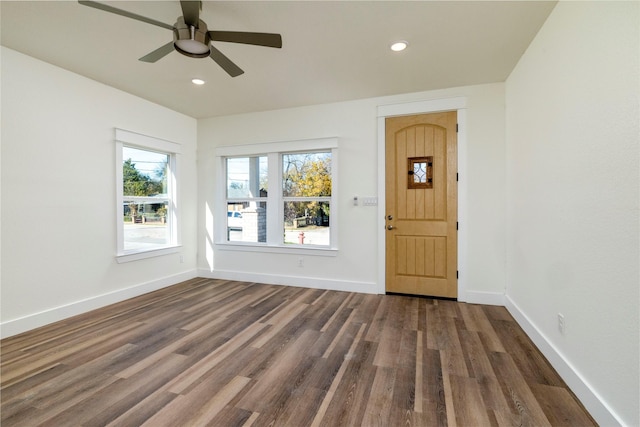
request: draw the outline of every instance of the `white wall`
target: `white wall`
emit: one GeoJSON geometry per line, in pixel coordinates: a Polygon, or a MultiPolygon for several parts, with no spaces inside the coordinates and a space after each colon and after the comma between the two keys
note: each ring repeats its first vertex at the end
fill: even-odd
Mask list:
{"type": "Polygon", "coordinates": [[[378,196],[376,108],[381,105],[456,97],[467,98],[466,160],[460,174],[466,190],[460,205],[465,207],[466,255],[461,269],[471,301],[483,294],[499,297],[506,287],[508,307],[601,424],[639,425],[639,226],[639,117],[638,2],[560,2],[506,83],[459,88],[200,120],[188,117],[2,47],[2,57],[2,228],[1,317],[3,337],[193,276],[196,265],[202,275],[374,292],[383,280],[377,275],[379,209],[352,205],[352,196],[378,196]],[[247,253],[220,250],[212,244],[215,168],[213,152],[217,146],[325,137],[340,137],[340,251],[336,257],[305,256],[305,267],[297,267],[298,255],[247,253]],[[115,263],[115,189],[113,135],[114,126],[182,143],[183,265],[178,254],[124,264],[115,263]],[[566,334],[557,331],[557,313],[565,314],[566,334]],[[198,173],[196,178],[196,138],[198,142],[198,173]]]}
{"type": "Polygon", "coordinates": [[[468,210],[468,222],[462,224],[468,237],[467,245],[468,251],[467,265],[463,266],[468,292],[491,295],[494,300],[501,301],[505,284],[505,223],[504,98],[504,84],[491,84],[338,103],[205,119],[198,122],[200,204],[199,261],[200,275],[366,292],[375,292],[384,287],[383,278],[378,277],[378,233],[385,233],[378,225],[378,207],[353,206],[353,197],[378,196],[378,176],[384,172],[377,168],[377,106],[424,100],[434,100],[461,96],[467,98],[467,150],[469,159],[466,170],[460,170],[460,176],[471,192],[463,202],[468,210]],[[339,252],[336,257],[306,256],[303,268],[297,266],[298,255],[220,250],[212,244],[213,217],[211,209],[216,203],[214,198],[216,171],[214,148],[221,146],[315,138],[339,137],[339,252]]]}
{"type": "Polygon", "coordinates": [[[3,337],[178,281],[195,274],[196,256],[196,197],[197,177],[195,172],[197,125],[196,120],[120,91],[2,47],[2,131],[2,240],[1,315],[3,337]],[[116,231],[114,126],[183,144],[182,179],[179,189],[183,207],[182,238],[184,263],[180,263],[180,254],[121,264],[116,264],[116,231]]]}
{"type": "Polygon", "coordinates": [[[640,89],[639,2],[560,2],[522,58],[506,83],[507,116],[508,239],[507,304],[601,425],[621,423],[631,426],[640,425],[639,406],[639,258],[639,101],[640,89]],[[557,313],[565,315],[566,328],[563,336],[558,329],[557,313]]]}

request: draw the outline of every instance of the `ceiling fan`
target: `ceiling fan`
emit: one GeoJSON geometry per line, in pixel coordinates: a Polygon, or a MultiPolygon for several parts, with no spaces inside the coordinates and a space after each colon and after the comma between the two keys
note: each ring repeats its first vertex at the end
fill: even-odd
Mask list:
{"type": "Polygon", "coordinates": [[[137,20],[173,31],[173,41],[166,44],[139,59],[144,62],[154,63],[174,50],[189,57],[198,58],[210,57],[231,76],[235,77],[245,72],[209,42],[213,41],[239,43],[277,48],[282,48],[282,39],[280,34],[249,32],[223,31],[209,31],[205,22],[198,17],[202,6],[202,1],[180,1],[183,16],[178,17],[176,23],[172,26],[159,21],[94,1],[86,0],[78,0],[79,4],[91,7],[137,20]]]}

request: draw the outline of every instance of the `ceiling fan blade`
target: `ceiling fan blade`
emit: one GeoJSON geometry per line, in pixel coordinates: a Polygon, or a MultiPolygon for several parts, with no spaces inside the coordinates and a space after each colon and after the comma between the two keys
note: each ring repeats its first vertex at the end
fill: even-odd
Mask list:
{"type": "Polygon", "coordinates": [[[280,34],[268,33],[245,32],[225,31],[208,31],[211,40],[227,42],[239,43],[278,48],[282,48],[282,38],[280,34]]]}
{"type": "Polygon", "coordinates": [[[154,63],[174,50],[174,45],[173,41],[166,44],[146,55],[138,59],[141,61],[150,63],[154,63]]]}
{"type": "Polygon", "coordinates": [[[239,76],[245,72],[241,69],[221,52],[213,46],[209,46],[210,48],[210,57],[222,68],[232,77],[239,76]]]}
{"type": "Polygon", "coordinates": [[[173,26],[164,23],[156,20],[123,10],[104,4],[97,2],[89,0],[78,0],[78,3],[82,5],[91,7],[133,19],[157,26],[166,29],[173,30],[173,26]]]}
{"type": "Polygon", "coordinates": [[[198,27],[199,21],[199,13],[201,9],[202,5],[202,1],[195,1],[181,0],[180,2],[182,10],[185,23],[189,26],[193,26],[198,27]]]}

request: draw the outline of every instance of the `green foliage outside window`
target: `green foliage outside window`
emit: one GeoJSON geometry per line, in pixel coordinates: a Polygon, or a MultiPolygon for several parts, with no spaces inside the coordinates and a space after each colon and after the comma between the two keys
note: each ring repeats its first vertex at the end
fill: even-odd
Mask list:
{"type": "Polygon", "coordinates": [[[123,194],[126,196],[153,196],[163,193],[164,188],[166,188],[166,168],[159,168],[156,172],[157,179],[153,179],[137,170],[131,159],[128,159],[123,162],[123,194]]]}
{"type": "MultiPolygon", "coordinates": [[[[166,194],[167,182],[167,160],[163,161],[142,162],[154,165],[154,169],[146,174],[140,171],[136,166],[132,159],[129,158],[123,162],[123,196],[151,197],[166,194]]],[[[140,203],[129,202],[125,208],[125,215],[132,216],[136,216],[142,213],[140,203]]],[[[162,217],[166,217],[166,208],[161,203],[156,205],[150,205],[154,207],[155,215],[162,217]]],[[[145,212],[148,214],[154,213],[152,212],[145,212]]]]}
{"type": "MultiPolygon", "coordinates": [[[[306,198],[323,197],[330,197],[332,184],[331,179],[331,153],[307,153],[303,154],[283,154],[283,197],[302,197],[306,198]]],[[[308,217],[313,218],[317,224],[324,224],[330,213],[330,203],[314,200],[310,200],[304,203],[294,202],[285,202],[285,222],[293,225],[295,218],[308,217]]]]}

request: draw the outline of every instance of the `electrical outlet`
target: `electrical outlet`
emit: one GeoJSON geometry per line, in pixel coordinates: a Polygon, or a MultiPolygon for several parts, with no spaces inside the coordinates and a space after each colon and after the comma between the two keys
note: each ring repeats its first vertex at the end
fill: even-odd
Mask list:
{"type": "Polygon", "coordinates": [[[184,263],[184,256],[182,255],[180,255],[180,259],[179,257],[180,263],[184,263]]]}
{"type": "Polygon", "coordinates": [[[558,314],[558,327],[559,331],[563,336],[565,333],[565,318],[563,314],[559,313],[558,314]]]}
{"type": "Polygon", "coordinates": [[[304,267],[304,259],[303,257],[299,257],[298,260],[298,267],[304,267]]]}

